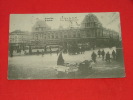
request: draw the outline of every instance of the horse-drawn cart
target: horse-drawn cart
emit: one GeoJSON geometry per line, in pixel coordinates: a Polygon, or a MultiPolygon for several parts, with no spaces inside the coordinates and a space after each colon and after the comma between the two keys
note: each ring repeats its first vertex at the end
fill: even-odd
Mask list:
{"type": "Polygon", "coordinates": [[[82,75],[86,75],[90,74],[90,73],[92,69],[94,64],[92,60],[90,61],[86,60],[80,63],[73,63],[75,64],[66,63],[62,66],[56,66],[55,68],[57,77],[60,78],[76,78],[78,76],[79,78],[80,74],[82,77],[82,75]]]}

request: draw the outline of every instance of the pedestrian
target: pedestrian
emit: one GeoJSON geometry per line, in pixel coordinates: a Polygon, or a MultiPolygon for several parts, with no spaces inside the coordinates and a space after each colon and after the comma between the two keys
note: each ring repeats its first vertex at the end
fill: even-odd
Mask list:
{"type": "Polygon", "coordinates": [[[102,56],[102,60],[104,60],[105,52],[103,49],[101,53],[102,56]]]}
{"type": "Polygon", "coordinates": [[[96,62],[96,58],[97,56],[95,52],[93,51],[92,55],[91,56],[91,57],[94,62],[95,64],[96,62]]]}
{"type": "Polygon", "coordinates": [[[44,46],[44,50],[46,54],[47,51],[47,46],[44,46]]]}
{"type": "Polygon", "coordinates": [[[12,45],[10,48],[10,57],[13,57],[13,50],[14,52],[12,45]]]}
{"type": "Polygon", "coordinates": [[[27,53],[25,49],[24,52],[25,56],[27,53]]]}
{"type": "Polygon", "coordinates": [[[100,48],[98,51],[99,58],[101,54],[100,48]]]}
{"type": "Polygon", "coordinates": [[[50,45],[49,50],[50,50],[50,54],[52,54],[52,50],[50,45]]]}
{"type": "Polygon", "coordinates": [[[21,48],[19,48],[19,54],[21,54],[21,48]]]}
{"type": "Polygon", "coordinates": [[[32,49],[30,45],[29,47],[29,53],[31,56],[32,53],[32,49]]]}
{"type": "Polygon", "coordinates": [[[106,54],[106,61],[109,61],[110,63],[110,55],[108,51],[106,54]]]}
{"type": "Polygon", "coordinates": [[[57,64],[58,65],[64,65],[64,60],[62,54],[62,52],[61,52],[58,57],[57,64]]]}
{"type": "Polygon", "coordinates": [[[115,61],[116,58],[116,53],[113,49],[112,54],[112,56],[115,61]]]}
{"type": "Polygon", "coordinates": [[[82,44],[81,51],[82,49],[82,54],[84,54],[85,50],[85,48],[82,44]]]}

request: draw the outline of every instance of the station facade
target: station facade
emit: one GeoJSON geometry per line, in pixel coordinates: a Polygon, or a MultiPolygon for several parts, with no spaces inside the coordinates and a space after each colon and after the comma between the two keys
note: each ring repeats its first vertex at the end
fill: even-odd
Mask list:
{"type": "Polygon", "coordinates": [[[51,29],[51,27],[47,25],[47,23],[43,20],[38,20],[32,28],[32,31],[30,32],[31,33],[18,30],[15,31],[10,33],[9,40],[10,44],[16,46],[23,46],[27,45],[42,47],[49,45],[61,45],[65,47],[73,43],[78,44],[84,44],[92,46],[94,46],[109,45],[107,44],[111,42],[110,41],[114,42],[119,40],[119,33],[113,30],[109,29],[103,27],[102,24],[94,14],[87,14],[81,23],[81,26],[77,28],[71,27],[66,29],[61,26],[57,29],[51,29]]]}
{"type": "Polygon", "coordinates": [[[32,44],[37,45],[43,46],[46,45],[55,45],[53,44],[62,45],[66,45],[70,44],[74,42],[77,44],[81,44],[88,43],[91,45],[100,45],[105,44],[111,40],[118,40],[119,38],[119,33],[113,30],[107,29],[102,26],[102,24],[94,14],[89,14],[87,15],[86,15],[82,22],[80,27],[78,28],[71,27],[67,29],[64,29],[64,28],[60,26],[59,29],[54,30],[49,27],[45,21],[41,20],[37,21],[33,27],[32,30],[32,44]]]}

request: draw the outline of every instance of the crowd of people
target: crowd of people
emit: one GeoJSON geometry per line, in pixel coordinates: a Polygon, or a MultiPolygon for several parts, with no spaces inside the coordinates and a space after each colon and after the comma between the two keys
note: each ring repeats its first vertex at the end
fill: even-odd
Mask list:
{"type": "Polygon", "coordinates": [[[70,46],[66,49],[68,49],[68,53],[73,55],[78,54],[84,54],[85,50],[86,50],[84,46],[83,45],[79,46],[75,44],[73,45],[68,45],[70,46]]]}
{"type": "MultiPolygon", "coordinates": [[[[96,63],[97,59],[98,56],[99,58],[102,57],[102,60],[106,60],[104,61],[110,62],[111,60],[111,56],[112,58],[112,59],[116,60],[116,57],[117,55],[115,50],[113,50],[111,54],[109,51],[107,52],[104,51],[104,49],[102,50],[99,49],[97,52],[97,54],[94,50],[91,55],[92,60],[96,63]]],[[[71,54],[75,54],[73,55],[78,54],[84,54],[85,50],[85,47],[81,45],[81,46],[74,45],[70,45],[67,49],[67,52],[65,53],[71,54]]],[[[48,53],[52,54],[52,49],[50,46],[49,48],[45,49],[41,51],[40,51],[37,49],[36,53],[37,55],[42,54],[43,57],[44,55],[47,51],[47,49],[49,49],[49,52],[48,53]]],[[[66,50],[62,48],[59,48],[58,46],[57,52],[56,50],[57,56],[60,52],[60,51],[64,52],[66,50]]],[[[12,48],[10,48],[10,56],[13,57],[13,53],[14,49],[12,48]]],[[[31,51],[31,46],[29,49],[29,54],[33,54],[32,49],[31,51]]],[[[59,59],[62,59],[63,58],[61,53],[59,56],[59,59]]],[[[17,49],[19,50],[16,50],[17,53],[21,53],[21,50],[17,49]]],[[[62,61],[59,61],[58,64],[61,62],[61,65],[63,61],[64,63],[63,59],[62,61]]],[[[27,52],[23,53],[26,54],[26,53],[27,52]]]]}
{"type": "Polygon", "coordinates": [[[91,55],[92,60],[96,63],[97,56],[98,54],[99,59],[101,56],[103,61],[104,60],[108,62],[112,61],[111,60],[111,56],[113,60],[116,60],[116,57],[117,55],[115,50],[113,50],[111,54],[110,54],[109,50],[108,52],[105,52],[103,49],[101,52],[100,48],[97,53],[97,54],[93,51],[93,53],[91,55]]]}
{"type": "MultiPolygon", "coordinates": [[[[117,54],[115,50],[114,50],[110,53],[109,51],[107,52],[104,51],[104,49],[102,50],[99,49],[96,54],[95,51],[92,52],[91,57],[92,60],[95,64],[97,61],[97,57],[100,58],[102,58],[102,60],[107,62],[111,62],[111,59],[116,60],[117,54]]],[[[62,52],[59,53],[58,51],[59,54],[57,62],[57,65],[63,65],[64,64],[64,60],[62,54],[62,52]]]]}

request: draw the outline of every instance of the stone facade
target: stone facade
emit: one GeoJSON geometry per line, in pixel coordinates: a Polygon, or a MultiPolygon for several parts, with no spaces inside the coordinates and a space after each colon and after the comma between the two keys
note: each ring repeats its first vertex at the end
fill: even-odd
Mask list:
{"type": "Polygon", "coordinates": [[[60,25],[58,29],[51,29],[51,27],[47,25],[47,23],[43,20],[38,20],[32,28],[32,32],[31,33],[18,30],[14,31],[10,33],[9,40],[10,44],[15,45],[25,45],[40,46],[42,47],[48,45],[61,45],[68,44],[74,42],[78,44],[79,43],[81,44],[88,43],[96,45],[99,45],[109,41],[115,40],[115,41],[119,39],[119,33],[109,29],[103,27],[102,24],[94,14],[89,14],[87,15],[86,15],[82,22],[80,27],[78,28],[70,27],[72,28],[66,29],[65,29],[61,26],[60,25]]]}
{"type": "Polygon", "coordinates": [[[87,14],[81,24],[81,27],[77,28],[63,29],[60,25],[59,29],[54,30],[49,27],[45,21],[41,20],[37,21],[35,25],[33,26],[32,31],[32,41],[33,45],[45,45],[58,44],[62,44],[64,42],[75,42],[79,43],[90,42],[90,43],[94,41],[104,41],[102,40],[109,41],[107,40],[111,38],[116,39],[120,38],[119,37],[118,33],[112,30],[107,29],[103,27],[101,23],[98,19],[94,14],[87,14]]]}

